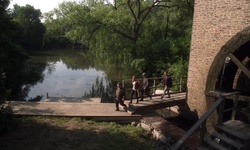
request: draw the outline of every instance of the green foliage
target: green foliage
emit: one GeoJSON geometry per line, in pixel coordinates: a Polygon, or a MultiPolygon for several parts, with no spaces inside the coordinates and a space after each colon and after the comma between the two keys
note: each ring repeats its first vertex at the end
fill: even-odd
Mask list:
{"type": "MultiPolygon", "coordinates": [[[[170,66],[168,70],[171,75],[173,76],[173,80],[174,84],[180,84],[178,83],[182,82],[182,85],[186,85],[187,81],[188,64],[188,61],[186,60],[180,59],[180,60],[170,66]],[[180,80],[181,78],[181,82],[180,80]]],[[[179,86],[175,86],[172,90],[177,91],[179,90],[179,86]]],[[[186,87],[185,86],[181,87],[184,88],[181,90],[185,91],[186,89],[186,87]]]]}
{"type": "Polygon", "coordinates": [[[6,88],[4,82],[5,78],[6,78],[5,74],[1,69],[0,72],[0,97],[1,97],[0,101],[1,101],[5,102],[3,101],[7,100],[7,98],[9,95],[11,91],[6,88]]]}
{"type": "MultiPolygon", "coordinates": [[[[0,58],[0,68],[5,75],[4,82],[4,87],[10,91],[11,93],[12,94],[8,96],[15,95],[20,95],[24,94],[19,90],[22,89],[22,80],[24,79],[28,72],[25,71],[25,62],[28,58],[26,54],[27,53],[24,53],[20,47],[15,44],[10,42],[11,41],[3,41],[1,42],[3,46],[3,47],[0,48],[0,53],[1,51],[0,58]]],[[[8,99],[11,99],[11,97],[8,97],[8,99]]],[[[5,97],[0,97],[3,98],[5,97]]]]}
{"type": "Polygon", "coordinates": [[[0,51],[0,86],[1,90],[0,95],[0,100],[5,100],[7,99],[9,94],[13,91],[11,87],[17,85],[13,83],[17,80],[15,80],[14,75],[17,79],[19,77],[18,75],[21,71],[23,62],[26,58],[25,54],[22,51],[22,50],[16,43],[12,42],[13,37],[18,29],[18,27],[11,21],[9,16],[6,10],[9,3],[9,1],[0,1],[0,17],[1,15],[0,22],[1,22],[0,26],[0,46],[1,44],[0,51]],[[15,68],[17,70],[19,70],[14,72],[15,68]]]}
{"type": "Polygon", "coordinates": [[[143,72],[145,69],[146,61],[143,57],[143,59],[134,59],[134,62],[133,60],[131,64],[132,68],[136,71],[134,72],[143,72]]]}
{"type": "MultiPolygon", "coordinates": [[[[22,98],[26,95],[29,89],[27,88],[23,90],[23,84],[29,84],[35,80],[37,81],[40,76],[37,76],[34,78],[30,78],[32,74],[33,77],[36,75],[32,69],[30,71],[29,66],[25,66],[25,62],[28,58],[27,54],[24,50],[20,45],[21,43],[19,38],[23,38],[20,32],[22,31],[20,27],[21,25],[16,22],[12,20],[11,15],[16,16],[21,16],[21,14],[14,14],[7,11],[8,3],[9,5],[9,0],[0,1],[0,23],[1,21],[0,28],[0,71],[0,100],[23,100],[22,98]]],[[[25,13],[31,16],[33,14],[29,11],[25,13]]],[[[16,10],[15,13],[19,13],[16,10]]]]}
{"type": "Polygon", "coordinates": [[[20,28],[20,34],[15,41],[18,41],[24,48],[29,49],[38,49],[42,48],[43,44],[43,35],[45,32],[45,28],[40,19],[41,17],[41,13],[39,9],[35,9],[33,6],[29,5],[24,6],[20,6],[16,4],[14,7],[13,11],[11,14],[13,19],[12,20],[18,24],[20,28]]]}
{"type": "Polygon", "coordinates": [[[185,60],[180,59],[180,60],[170,66],[168,70],[170,73],[174,73],[174,76],[179,77],[187,77],[188,62],[185,60]]]}
{"type": "Polygon", "coordinates": [[[0,134],[3,133],[8,132],[11,128],[11,124],[13,123],[12,118],[12,110],[10,106],[4,101],[0,100],[0,134]]]}
{"type": "Polygon", "coordinates": [[[158,75],[180,60],[187,61],[189,52],[193,11],[193,0],[186,0],[188,1],[178,0],[169,2],[151,1],[135,1],[125,0],[115,1],[114,4],[104,3],[104,1],[89,0],[82,2],[65,2],[59,5],[59,8],[47,14],[46,15],[45,24],[48,30],[47,35],[51,37],[55,31],[57,32],[56,36],[67,38],[75,43],[81,43],[84,48],[89,48],[89,52],[93,59],[93,63],[101,60],[103,66],[115,69],[118,63],[123,69],[125,74],[129,76],[133,74],[139,74],[147,69],[150,73],[150,75],[158,75]]]}

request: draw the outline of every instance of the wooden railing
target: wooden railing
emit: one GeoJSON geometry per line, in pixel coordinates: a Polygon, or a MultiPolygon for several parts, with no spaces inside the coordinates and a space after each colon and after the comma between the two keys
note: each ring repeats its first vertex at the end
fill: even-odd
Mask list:
{"type": "MultiPolygon", "coordinates": [[[[150,94],[151,92],[152,96],[157,96],[157,95],[156,91],[160,89],[164,90],[164,86],[161,82],[163,79],[163,77],[151,77],[153,78],[148,78],[150,94]]],[[[180,77],[178,78],[172,77],[173,81],[173,85],[171,89],[173,93],[178,92],[185,92],[186,90],[186,84],[187,78],[185,77],[180,77]]],[[[132,86],[131,79],[126,79],[122,80],[122,85],[127,93],[129,94],[132,89],[132,86]]],[[[138,78],[140,79],[136,79],[141,83],[142,83],[143,78],[138,78]]],[[[127,95],[126,97],[125,95],[125,99],[128,99],[127,95]]]]}
{"type": "Polygon", "coordinates": [[[221,124],[223,120],[223,115],[225,112],[232,111],[232,119],[234,119],[236,114],[236,109],[238,102],[239,92],[232,92],[230,93],[221,93],[219,98],[216,101],[207,111],[192,127],[193,128],[189,129],[187,133],[170,149],[172,150],[176,150],[180,149],[190,136],[194,134],[197,130],[198,129],[200,129],[200,137],[199,142],[200,146],[204,141],[204,138],[206,130],[206,123],[207,119],[213,112],[219,108],[218,111],[219,115],[218,120],[218,124],[221,124]],[[225,98],[233,95],[235,96],[234,100],[234,103],[233,107],[225,110],[224,107],[225,102],[225,98]]]}

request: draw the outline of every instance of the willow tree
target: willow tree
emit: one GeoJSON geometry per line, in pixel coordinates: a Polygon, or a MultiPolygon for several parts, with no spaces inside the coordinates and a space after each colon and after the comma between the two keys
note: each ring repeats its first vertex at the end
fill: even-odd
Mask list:
{"type": "MultiPolygon", "coordinates": [[[[131,73],[136,73],[146,70],[144,69],[155,71],[155,67],[161,69],[166,66],[157,65],[160,59],[162,64],[172,61],[171,48],[177,48],[178,42],[177,40],[171,40],[172,37],[187,37],[186,33],[182,35],[183,31],[179,31],[173,27],[178,28],[181,20],[185,26],[192,27],[189,21],[192,17],[187,17],[189,20],[187,21],[179,19],[177,14],[185,14],[179,12],[184,12],[189,8],[187,4],[189,1],[178,0],[171,2],[160,0],[147,0],[143,1],[139,0],[115,0],[113,4],[109,3],[107,1],[91,0],[91,3],[87,3],[88,1],[78,3],[74,2],[67,2],[60,4],[59,8],[47,14],[46,25],[54,24],[53,28],[59,28],[64,30],[64,35],[73,41],[82,43],[88,48],[97,59],[103,60],[102,64],[110,64],[107,66],[117,66],[117,62],[123,68],[129,69],[131,73]],[[131,66],[135,72],[131,71],[131,66]]],[[[189,51],[185,47],[184,51],[189,51]]],[[[192,16],[190,12],[188,15],[192,16]]],[[[46,27],[51,28],[51,26],[46,27]]]]}

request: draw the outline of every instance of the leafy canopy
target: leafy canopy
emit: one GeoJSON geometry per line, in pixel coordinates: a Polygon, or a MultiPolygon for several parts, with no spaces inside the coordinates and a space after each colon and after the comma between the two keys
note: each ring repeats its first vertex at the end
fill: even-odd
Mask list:
{"type": "MultiPolygon", "coordinates": [[[[69,39],[74,43],[81,43],[84,48],[88,49],[94,63],[95,59],[102,60],[104,66],[113,68],[119,64],[124,71],[130,74],[141,74],[142,71],[148,71],[159,75],[166,69],[170,68],[174,64],[178,65],[180,61],[188,62],[188,57],[190,42],[191,30],[193,11],[193,0],[177,0],[168,2],[160,0],[147,0],[143,1],[139,0],[115,0],[113,4],[103,0],[84,0],[86,1],[74,2],[65,2],[60,4],[58,8],[46,14],[45,15],[45,24],[47,28],[47,35],[52,34],[69,39]]],[[[187,65],[182,65],[184,71],[186,66],[187,65]]],[[[180,75],[186,73],[182,72],[180,75]]]]}

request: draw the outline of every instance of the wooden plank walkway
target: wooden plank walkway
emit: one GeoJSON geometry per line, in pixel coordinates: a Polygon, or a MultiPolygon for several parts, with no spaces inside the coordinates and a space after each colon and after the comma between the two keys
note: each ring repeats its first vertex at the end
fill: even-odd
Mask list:
{"type": "MultiPolygon", "coordinates": [[[[87,99],[75,98],[53,98],[47,99],[43,102],[29,102],[11,101],[10,106],[12,107],[14,115],[35,116],[49,116],[72,117],[79,117],[89,119],[96,121],[109,121],[121,123],[130,123],[134,121],[138,122],[142,122],[148,124],[154,128],[160,133],[167,135],[176,139],[178,139],[186,132],[169,122],[164,119],[157,116],[147,116],[147,113],[154,110],[184,104],[186,100],[186,92],[181,93],[175,93],[171,94],[171,98],[166,98],[160,99],[160,95],[153,96],[151,100],[148,97],[144,98],[144,101],[139,101],[139,104],[135,104],[136,100],[134,99],[132,104],[129,104],[130,99],[125,102],[129,107],[128,113],[121,108],[120,111],[115,111],[115,103],[100,103],[101,98],[91,98],[87,99]]],[[[193,146],[196,146],[197,139],[189,143],[193,143],[193,146]]]]}
{"type": "Polygon", "coordinates": [[[97,121],[113,121],[117,122],[128,121],[126,122],[139,121],[141,118],[141,113],[144,113],[150,109],[154,110],[175,105],[177,105],[178,101],[182,104],[186,98],[184,93],[171,94],[171,98],[166,98],[160,99],[160,96],[155,96],[151,101],[149,98],[145,98],[144,101],[140,101],[139,104],[131,103],[133,104],[128,104],[129,101],[124,102],[129,106],[129,113],[121,109],[119,111],[115,111],[115,103],[100,103],[101,98],[91,98],[87,99],[79,98],[53,98],[47,99],[43,102],[30,102],[10,101],[10,105],[12,108],[14,115],[31,115],[50,116],[79,117],[96,120],[97,121]]]}
{"type": "Polygon", "coordinates": [[[115,104],[113,103],[99,103],[69,102],[24,102],[12,101],[10,104],[13,110],[13,114],[15,115],[30,116],[47,116],[68,117],[79,117],[87,119],[91,119],[95,121],[111,121],[124,123],[129,122],[135,121],[139,121],[141,117],[141,115],[131,115],[124,111],[115,111],[115,104]]]}
{"type": "Polygon", "coordinates": [[[134,99],[132,104],[129,104],[129,101],[125,103],[130,106],[128,107],[130,108],[128,112],[132,114],[141,114],[149,112],[153,110],[160,109],[168,107],[170,107],[184,105],[186,102],[186,93],[184,92],[179,92],[181,93],[177,93],[171,94],[171,98],[166,98],[160,99],[161,95],[158,95],[151,98],[153,99],[145,98],[144,97],[144,101],[139,101],[139,104],[135,104],[136,100],[134,99]]]}

